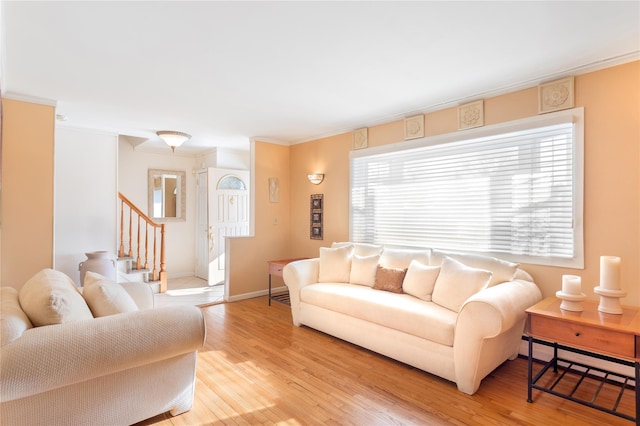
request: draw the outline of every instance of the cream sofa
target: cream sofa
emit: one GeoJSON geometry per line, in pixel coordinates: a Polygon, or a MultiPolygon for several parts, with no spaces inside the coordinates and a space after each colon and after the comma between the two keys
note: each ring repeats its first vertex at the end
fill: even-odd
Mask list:
{"type": "Polygon", "coordinates": [[[489,257],[432,250],[403,250],[366,244],[334,243],[332,248],[321,248],[319,258],[298,261],[288,264],[283,271],[283,279],[289,290],[293,321],[296,326],[305,325],[457,383],[458,390],[472,395],[478,390],[481,380],[507,359],[514,359],[518,353],[525,321],[525,309],[541,300],[541,293],[531,277],[516,264],[489,257]]]}
{"type": "Polygon", "coordinates": [[[168,411],[175,415],[190,410],[193,404],[197,353],[205,339],[205,324],[200,309],[192,306],[181,306],[153,309],[153,295],[148,285],[143,283],[107,283],[98,274],[90,287],[88,274],[82,294],[64,274],[50,270],[43,270],[26,283],[19,291],[11,287],[1,287],[1,319],[2,345],[0,349],[0,425],[129,425],[168,411]]]}

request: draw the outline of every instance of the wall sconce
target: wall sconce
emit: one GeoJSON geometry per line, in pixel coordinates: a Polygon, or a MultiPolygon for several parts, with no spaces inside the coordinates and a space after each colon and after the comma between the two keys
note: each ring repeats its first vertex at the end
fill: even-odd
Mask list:
{"type": "Polygon", "coordinates": [[[312,184],[317,185],[318,185],[323,182],[324,178],[324,174],[316,173],[312,173],[314,174],[308,174],[308,179],[312,184]]]}

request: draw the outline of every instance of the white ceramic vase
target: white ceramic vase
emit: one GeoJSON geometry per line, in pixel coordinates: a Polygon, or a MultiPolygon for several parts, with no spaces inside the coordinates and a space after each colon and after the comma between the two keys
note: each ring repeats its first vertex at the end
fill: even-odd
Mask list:
{"type": "Polygon", "coordinates": [[[87,260],[79,263],[80,279],[80,284],[84,286],[84,278],[87,271],[95,272],[113,281],[116,279],[116,262],[115,257],[111,255],[108,251],[97,251],[85,253],[87,260]]]}

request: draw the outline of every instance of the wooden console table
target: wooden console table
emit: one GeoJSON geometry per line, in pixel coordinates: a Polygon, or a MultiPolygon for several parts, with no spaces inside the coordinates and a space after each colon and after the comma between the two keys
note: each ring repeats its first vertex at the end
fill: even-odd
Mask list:
{"type": "Polygon", "coordinates": [[[598,312],[598,302],[590,301],[582,302],[583,312],[573,312],[560,309],[561,300],[555,297],[550,297],[526,310],[528,315],[526,331],[529,343],[528,352],[528,402],[532,402],[532,389],[540,390],[635,422],[640,425],[640,308],[624,307],[621,315],[598,312]],[[635,368],[635,377],[631,377],[557,357],[559,349],[635,368]],[[553,347],[553,357],[534,377],[532,372],[533,344],[541,344],[553,347]],[[617,398],[612,407],[604,407],[595,403],[599,393],[605,383],[617,385],[620,390],[617,398]],[[635,417],[618,411],[618,405],[625,390],[635,389],[635,417]],[[586,377],[598,379],[600,383],[591,399],[578,397],[576,392],[586,377]],[[563,386],[557,386],[569,371],[582,376],[568,393],[557,390],[563,386]],[[558,372],[559,362],[563,373],[548,386],[537,384],[551,366],[554,373],[558,372]]]}
{"type": "Polygon", "coordinates": [[[284,267],[289,263],[299,260],[303,260],[308,258],[293,258],[289,259],[284,259],[274,260],[268,261],[269,280],[268,291],[268,303],[271,307],[271,300],[281,301],[273,297],[272,296],[272,276],[282,277],[282,272],[284,267]]]}

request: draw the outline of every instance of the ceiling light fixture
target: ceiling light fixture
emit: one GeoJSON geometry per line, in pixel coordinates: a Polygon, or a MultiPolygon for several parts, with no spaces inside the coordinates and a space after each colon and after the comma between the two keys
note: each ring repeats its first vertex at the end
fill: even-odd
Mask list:
{"type": "Polygon", "coordinates": [[[175,148],[181,146],[185,142],[191,138],[191,135],[182,132],[172,131],[157,131],[156,133],[162,140],[170,146],[173,152],[175,152],[175,148]]]}

